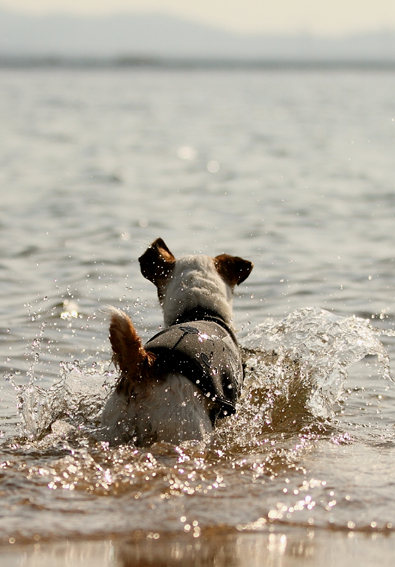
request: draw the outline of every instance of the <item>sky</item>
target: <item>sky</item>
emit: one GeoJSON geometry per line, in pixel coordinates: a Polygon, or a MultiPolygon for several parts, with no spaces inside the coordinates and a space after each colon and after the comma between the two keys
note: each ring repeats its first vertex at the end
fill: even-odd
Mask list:
{"type": "Polygon", "coordinates": [[[124,12],[155,12],[168,13],[201,22],[240,32],[275,32],[310,33],[322,35],[331,35],[370,30],[395,30],[395,0],[0,0],[0,7],[30,13],[52,13],[57,12],[96,15],[124,12]]]}

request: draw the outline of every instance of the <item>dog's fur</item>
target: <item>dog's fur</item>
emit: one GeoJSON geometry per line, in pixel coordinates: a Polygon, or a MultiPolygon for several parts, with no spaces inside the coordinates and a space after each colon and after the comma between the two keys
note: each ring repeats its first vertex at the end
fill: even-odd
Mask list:
{"type": "MultiPolygon", "coordinates": [[[[214,403],[190,380],[178,372],[159,373],[155,365],[156,355],[145,348],[130,319],[124,312],[110,306],[110,340],[113,351],[113,360],[120,373],[120,378],[116,388],[109,398],[102,414],[102,425],[108,432],[107,438],[114,444],[132,441],[139,445],[147,445],[157,440],[176,444],[186,440],[201,440],[212,431],[210,412],[214,403]]],[[[233,288],[247,278],[253,267],[252,263],[243,259],[224,254],[212,258],[204,255],[186,256],[176,260],[162,239],[156,239],[139,259],[142,275],[156,285],[160,303],[163,310],[165,327],[171,326],[188,311],[199,308],[213,312],[232,330],[232,302],[233,288]]]]}

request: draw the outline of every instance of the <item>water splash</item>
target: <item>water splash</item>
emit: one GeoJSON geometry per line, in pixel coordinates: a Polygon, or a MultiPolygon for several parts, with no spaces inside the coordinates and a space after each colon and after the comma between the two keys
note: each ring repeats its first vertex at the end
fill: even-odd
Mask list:
{"type": "MultiPolygon", "coordinates": [[[[391,378],[388,354],[379,339],[381,331],[373,327],[369,320],[354,317],[342,318],[322,309],[306,308],[294,312],[279,323],[270,319],[256,327],[242,342],[246,360],[246,378],[237,413],[220,424],[213,440],[224,444],[231,449],[248,449],[261,443],[262,437],[269,431],[300,431],[307,422],[317,427],[325,420],[331,417],[343,391],[349,366],[369,355],[376,355],[379,361],[379,373],[386,378],[391,378]]],[[[97,429],[101,411],[114,383],[114,375],[98,367],[82,368],[76,360],[73,364],[64,365],[60,380],[48,390],[38,387],[33,380],[19,392],[20,408],[27,437],[37,439],[49,432],[68,433],[71,427],[84,431],[97,429]]]]}
{"type": "Polygon", "coordinates": [[[19,407],[24,423],[24,434],[31,439],[38,439],[50,431],[60,436],[69,434],[72,430],[91,429],[98,425],[104,404],[111,390],[110,382],[114,380],[111,373],[95,364],[90,368],[81,368],[77,360],[72,364],[62,364],[62,371],[60,380],[49,389],[45,389],[38,386],[31,380],[27,386],[20,388],[18,393],[19,407]]]}
{"type": "Polygon", "coordinates": [[[249,354],[247,361],[249,367],[255,370],[249,372],[247,383],[249,387],[265,389],[277,394],[277,405],[291,400],[294,406],[303,404],[315,417],[327,418],[331,416],[335,405],[339,400],[344,388],[350,366],[369,355],[377,356],[379,363],[378,370],[382,377],[392,380],[390,370],[388,353],[379,339],[380,334],[389,334],[372,326],[370,321],[355,316],[344,318],[318,308],[304,308],[294,312],[278,323],[270,319],[257,327],[244,339],[243,344],[249,354]]]}

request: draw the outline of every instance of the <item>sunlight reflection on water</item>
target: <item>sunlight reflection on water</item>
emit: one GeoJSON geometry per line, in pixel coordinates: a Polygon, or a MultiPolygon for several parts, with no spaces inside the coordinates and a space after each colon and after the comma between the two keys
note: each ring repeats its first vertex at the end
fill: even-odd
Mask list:
{"type": "MultiPolygon", "coordinates": [[[[336,567],[341,564],[341,554],[361,549],[359,564],[367,564],[374,536],[379,537],[383,563],[391,556],[392,531],[395,524],[392,488],[394,388],[386,378],[394,352],[393,274],[394,270],[393,104],[394,78],[390,73],[370,74],[267,72],[151,72],[2,71],[0,181],[4,189],[0,217],[0,297],[3,382],[0,387],[1,474],[0,487],[4,509],[0,530],[4,542],[38,542],[34,538],[98,538],[142,536],[140,541],[116,552],[114,543],[92,544],[91,557],[106,553],[102,545],[126,565],[139,557],[158,562],[162,554],[176,554],[181,565],[188,552],[203,564],[207,558],[216,564],[253,565],[258,553],[272,561],[312,557],[323,565],[331,564],[325,537],[338,549],[336,567]],[[96,426],[101,407],[115,378],[111,370],[106,321],[99,310],[107,303],[127,309],[144,338],[151,336],[162,322],[154,291],[140,275],[136,260],[149,242],[162,235],[175,254],[232,252],[255,262],[252,278],[240,287],[234,300],[236,324],[249,356],[250,370],[237,417],[221,424],[208,447],[192,444],[179,448],[160,444],[144,450],[131,447],[109,448],[96,426]],[[21,397],[26,429],[22,432],[16,404],[21,397]],[[340,540],[335,529],[350,535],[340,540]],[[169,538],[168,546],[155,545],[169,538]]],[[[65,552],[62,547],[41,554],[42,558],[65,552]]]]}

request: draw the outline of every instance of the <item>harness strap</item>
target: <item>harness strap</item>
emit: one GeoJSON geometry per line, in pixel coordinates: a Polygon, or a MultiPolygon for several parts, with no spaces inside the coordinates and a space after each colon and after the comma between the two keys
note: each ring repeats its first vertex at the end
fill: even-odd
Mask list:
{"type": "Polygon", "coordinates": [[[174,324],[196,321],[211,321],[216,323],[225,329],[231,337],[235,344],[238,344],[236,336],[232,328],[215,312],[211,310],[199,307],[197,307],[188,311],[184,313],[175,320],[174,324]]]}
{"type": "MultiPolygon", "coordinates": [[[[221,324],[217,321],[218,317],[214,315],[215,320],[194,320],[189,319],[184,322],[177,323],[161,331],[145,344],[145,348],[156,355],[156,364],[160,372],[180,372],[197,385],[202,392],[215,403],[215,410],[212,418],[213,424],[217,417],[222,417],[235,413],[235,409],[243,381],[244,374],[240,350],[233,333],[229,332],[225,323],[221,324]]],[[[205,315],[211,319],[211,315],[205,315]]]]}

